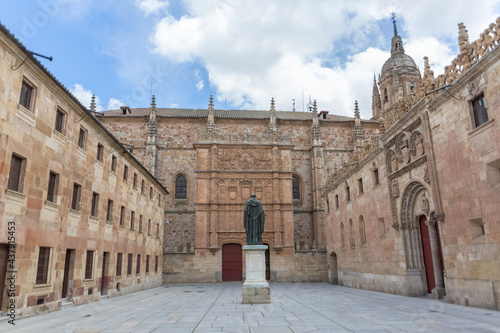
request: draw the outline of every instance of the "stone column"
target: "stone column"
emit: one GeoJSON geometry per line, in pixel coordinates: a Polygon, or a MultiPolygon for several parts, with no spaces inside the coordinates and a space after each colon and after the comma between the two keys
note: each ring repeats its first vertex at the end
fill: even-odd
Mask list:
{"type": "Polygon", "coordinates": [[[436,287],[432,290],[432,294],[433,298],[440,299],[444,297],[445,293],[444,283],[443,279],[442,270],[440,259],[439,248],[436,232],[435,223],[436,225],[436,220],[432,219],[425,222],[428,226],[431,250],[436,287]]]}
{"type": "Polygon", "coordinates": [[[243,285],[242,300],[242,304],[262,304],[271,303],[270,296],[270,288],[265,278],[266,265],[265,264],[265,252],[268,247],[267,245],[246,245],[242,247],[245,253],[246,277],[245,281],[243,285]]]}

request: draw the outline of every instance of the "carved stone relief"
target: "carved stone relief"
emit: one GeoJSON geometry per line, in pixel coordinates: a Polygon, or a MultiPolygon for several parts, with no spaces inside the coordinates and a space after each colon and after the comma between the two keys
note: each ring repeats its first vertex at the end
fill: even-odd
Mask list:
{"type": "Polygon", "coordinates": [[[217,168],[223,170],[269,170],[273,163],[273,155],[271,151],[265,150],[239,149],[218,149],[217,156],[217,168]]]}
{"type": "Polygon", "coordinates": [[[396,178],[392,180],[391,185],[391,193],[394,198],[399,197],[400,194],[398,180],[397,178],[396,178]]]}

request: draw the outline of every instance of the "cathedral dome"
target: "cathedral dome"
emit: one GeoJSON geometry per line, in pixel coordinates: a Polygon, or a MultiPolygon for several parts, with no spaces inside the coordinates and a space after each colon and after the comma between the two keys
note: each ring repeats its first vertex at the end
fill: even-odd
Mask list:
{"type": "Polygon", "coordinates": [[[413,73],[420,73],[413,59],[409,56],[404,53],[397,53],[392,55],[383,65],[381,73],[382,75],[392,69],[397,69],[400,73],[405,71],[413,73]]]}

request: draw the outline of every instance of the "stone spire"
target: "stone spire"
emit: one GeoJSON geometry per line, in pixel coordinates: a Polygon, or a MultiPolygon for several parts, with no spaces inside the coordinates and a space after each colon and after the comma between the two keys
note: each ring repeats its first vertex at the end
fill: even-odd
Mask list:
{"type": "Polygon", "coordinates": [[[155,176],[157,176],[157,167],[156,169],[157,163],[157,112],[154,94],[152,97],[150,109],[148,128],[147,145],[146,143],[147,149],[147,159],[149,171],[155,176]]]}
{"type": "Polygon", "coordinates": [[[381,111],[381,100],[375,74],[374,75],[373,83],[372,102],[372,116],[374,117],[378,115],[381,111]]]}
{"type": "Polygon", "coordinates": [[[459,29],[458,42],[460,50],[460,54],[459,56],[462,63],[464,67],[463,70],[464,72],[470,68],[471,66],[471,60],[470,56],[471,52],[471,45],[470,47],[468,32],[465,25],[463,23],[459,23],[458,25],[459,29]]]}
{"type": "Polygon", "coordinates": [[[211,94],[210,97],[208,111],[207,125],[206,130],[209,135],[213,134],[215,129],[215,124],[214,119],[215,121],[215,114],[214,109],[213,98],[211,94]]]}
{"type": "Polygon", "coordinates": [[[276,115],[275,102],[273,97],[271,100],[270,116],[270,120],[268,129],[269,133],[275,133],[277,130],[276,115]]]}
{"type": "Polygon", "coordinates": [[[96,97],[95,99],[95,94],[93,94],[92,97],[90,107],[90,111],[95,112],[96,112],[96,101],[95,103],[96,97]]]}
{"type": "Polygon", "coordinates": [[[357,100],[355,102],[354,115],[355,115],[354,119],[355,123],[354,132],[355,150],[364,148],[364,132],[361,124],[361,120],[357,100]]]}
{"type": "Polygon", "coordinates": [[[322,145],[321,140],[321,132],[320,128],[319,123],[317,108],[317,103],[315,99],[314,101],[312,110],[313,116],[312,133],[313,141],[313,145],[316,146],[320,146],[322,145]]]}
{"type": "Polygon", "coordinates": [[[395,13],[392,13],[392,21],[394,25],[394,37],[392,38],[391,55],[402,53],[404,54],[405,53],[401,37],[398,34],[396,24],[395,13]]]}

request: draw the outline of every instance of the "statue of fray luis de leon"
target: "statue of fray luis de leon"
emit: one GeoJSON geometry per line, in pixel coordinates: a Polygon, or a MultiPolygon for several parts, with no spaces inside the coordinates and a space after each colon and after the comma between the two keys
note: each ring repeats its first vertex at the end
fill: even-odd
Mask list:
{"type": "Polygon", "coordinates": [[[265,213],[261,203],[257,198],[255,194],[251,194],[251,198],[247,200],[245,205],[244,212],[244,227],[246,231],[247,237],[246,236],[247,245],[262,245],[262,234],[264,230],[265,218],[265,213]]]}

